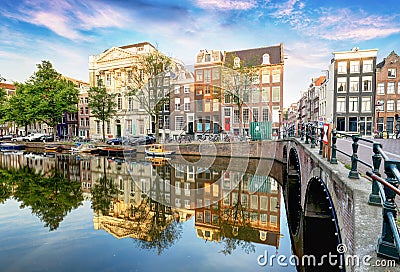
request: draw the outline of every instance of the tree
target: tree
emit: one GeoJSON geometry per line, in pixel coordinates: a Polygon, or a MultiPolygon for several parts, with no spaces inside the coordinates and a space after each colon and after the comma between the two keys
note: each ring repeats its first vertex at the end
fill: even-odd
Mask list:
{"type": "Polygon", "coordinates": [[[234,54],[229,54],[226,58],[225,63],[226,63],[222,70],[222,92],[225,97],[228,96],[233,102],[236,106],[238,110],[239,118],[239,136],[243,136],[243,131],[242,127],[243,121],[243,115],[242,110],[245,105],[245,103],[249,102],[250,97],[253,86],[258,83],[259,77],[258,73],[259,69],[255,64],[256,58],[250,58],[245,60],[241,60],[234,54]]]}
{"type": "MultiPolygon", "coordinates": [[[[57,132],[57,124],[61,123],[64,112],[76,112],[77,110],[78,96],[79,92],[72,82],[64,79],[61,76],[53,67],[50,61],[42,61],[42,63],[37,65],[38,71],[35,72],[25,84],[28,85],[29,95],[33,97],[34,113],[38,120],[45,122],[48,126],[53,127],[53,131],[57,132]]],[[[54,133],[54,140],[56,140],[56,133],[54,133]]]]}
{"type": "Polygon", "coordinates": [[[23,126],[25,127],[25,132],[27,132],[28,125],[34,123],[36,116],[34,109],[33,97],[30,94],[30,89],[29,91],[30,86],[25,84],[16,83],[16,92],[14,96],[11,96],[6,105],[6,109],[5,120],[9,122],[14,122],[18,127],[23,126]]]}
{"type": "Polygon", "coordinates": [[[169,104],[170,80],[172,64],[173,64],[172,59],[162,54],[157,50],[148,54],[140,55],[138,62],[135,63],[133,68],[134,72],[132,76],[132,84],[129,85],[127,95],[135,97],[146,113],[155,118],[155,133],[156,141],[159,142],[159,118],[165,104],[169,104]],[[169,89],[166,93],[165,86],[169,89]]]}
{"type": "Polygon", "coordinates": [[[91,110],[91,115],[97,119],[102,122],[103,143],[105,140],[105,122],[110,120],[114,116],[116,112],[116,108],[117,104],[115,100],[116,94],[108,93],[106,89],[102,84],[102,80],[98,80],[97,86],[91,87],[88,93],[89,101],[89,107],[91,110]]]}
{"type": "MultiPolygon", "coordinates": [[[[1,85],[0,88],[0,120],[2,121],[6,121],[6,114],[7,94],[5,88],[4,89],[1,85]]],[[[5,78],[3,78],[0,74],[0,83],[5,82],[5,78]]]]}

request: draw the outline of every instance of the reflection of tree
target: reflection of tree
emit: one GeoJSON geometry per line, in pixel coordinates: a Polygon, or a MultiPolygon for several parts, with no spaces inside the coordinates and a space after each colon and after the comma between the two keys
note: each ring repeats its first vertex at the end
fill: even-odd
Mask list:
{"type": "Polygon", "coordinates": [[[13,182],[12,182],[10,173],[6,170],[0,169],[0,204],[5,202],[12,194],[13,182]]]}
{"type": "Polygon", "coordinates": [[[96,184],[94,184],[91,190],[92,198],[92,209],[96,212],[100,212],[105,215],[110,211],[111,204],[113,199],[115,199],[118,192],[117,186],[114,183],[112,179],[109,179],[105,176],[104,176],[100,178],[96,184]]]}
{"type": "Polygon", "coordinates": [[[143,201],[147,201],[147,205],[142,205],[135,211],[135,215],[141,215],[137,219],[139,224],[146,224],[146,228],[145,239],[135,240],[136,245],[142,249],[151,250],[157,250],[158,255],[162,254],[164,250],[172,246],[177,240],[181,238],[182,232],[182,224],[174,220],[172,213],[171,208],[154,201],[148,198],[143,201]],[[150,205],[150,209],[148,209],[148,205],[150,205]]]}
{"type": "Polygon", "coordinates": [[[13,169],[12,180],[17,184],[17,188],[14,194],[14,198],[21,202],[22,202],[20,208],[31,207],[32,213],[36,215],[41,221],[45,222],[45,226],[49,228],[50,231],[57,229],[64,218],[71,210],[76,208],[81,205],[83,198],[79,182],[75,182],[67,180],[59,173],[53,173],[51,176],[45,177],[35,173],[33,169],[23,168],[17,171],[13,169]]]}
{"type": "Polygon", "coordinates": [[[230,210],[230,214],[226,214],[222,215],[220,212],[219,222],[219,226],[221,230],[221,240],[224,244],[224,249],[220,251],[225,255],[230,255],[236,248],[240,248],[248,254],[254,252],[255,252],[255,246],[250,241],[255,241],[254,237],[254,229],[250,225],[248,213],[247,203],[242,203],[243,184],[243,180],[247,177],[244,175],[238,184],[237,191],[237,198],[232,200],[233,204],[230,210]]]}

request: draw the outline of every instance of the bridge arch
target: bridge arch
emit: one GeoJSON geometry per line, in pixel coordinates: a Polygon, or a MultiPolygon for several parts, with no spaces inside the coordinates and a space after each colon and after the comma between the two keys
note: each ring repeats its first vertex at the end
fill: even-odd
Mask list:
{"type": "Polygon", "coordinates": [[[299,232],[301,224],[302,211],[301,200],[301,172],[300,165],[299,156],[295,148],[291,148],[289,152],[289,156],[287,162],[287,175],[286,184],[284,184],[284,189],[286,194],[287,204],[287,215],[289,227],[290,231],[293,236],[297,236],[299,232]]]}
{"type": "MultiPolygon", "coordinates": [[[[303,227],[303,251],[305,255],[311,255],[315,256],[317,260],[321,260],[322,256],[331,254],[337,256],[336,260],[337,262],[335,271],[344,271],[344,268],[339,265],[343,263],[343,254],[339,254],[337,249],[342,243],[339,226],[334,205],[327,187],[320,177],[312,177],[308,183],[305,196],[303,227]]],[[[327,260],[322,268],[332,269],[332,267],[327,260]]]]}

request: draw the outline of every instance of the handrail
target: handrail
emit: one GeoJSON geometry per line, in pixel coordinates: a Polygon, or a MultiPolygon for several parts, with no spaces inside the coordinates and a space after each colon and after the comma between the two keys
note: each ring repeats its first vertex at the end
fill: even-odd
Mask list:
{"type": "MultiPolygon", "coordinates": [[[[400,235],[396,225],[396,217],[397,213],[396,206],[394,199],[396,195],[400,195],[400,191],[397,187],[400,183],[400,161],[391,160],[384,151],[381,143],[375,141],[370,139],[366,139],[357,134],[350,134],[339,132],[334,129],[332,132],[331,144],[327,146],[332,150],[330,161],[331,164],[337,164],[336,152],[338,152],[346,156],[351,158],[351,169],[348,176],[350,178],[359,178],[357,164],[360,163],[371,169],[373,171],[367,171],[367,176],[372,179],[372,191],[369,197],[368,204],[382,206],[383,218],[383,223],[381,236],[378,242],[377,251],[377,255],[381,257],[394,259],[400,261],[400,235]],[[358,158],[358,141],[366,142],[372,144],[373,155],[371,164],[358,158]],[[336,145],[338,135],[352,139],[352,149],[353,153],[351,155],[342,150],[338,149],[336,145]],[[379,171],[382,160],[383,159],[385,172],[387,179],[382,178],[379,171]]],[[[310,144],[309,139],[311,139],[311,148],[315,147],[315,143],[319,143],[320,147],[319,154],[322,155],[323,145],[322,141],[323,135],[323,130],[321,129],[319,137],[315,132],[316,127],[314,123],[301,124],[301,129],[299,133],[302,142],[305,135],[304,144],[310,144]]]]}

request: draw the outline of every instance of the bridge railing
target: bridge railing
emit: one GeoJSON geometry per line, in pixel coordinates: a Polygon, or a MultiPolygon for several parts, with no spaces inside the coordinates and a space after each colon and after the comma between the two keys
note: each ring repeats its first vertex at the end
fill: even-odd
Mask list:
{"type": "MultiPolygon", "coordinates": [[[[375,141],[370,139],[363,138],[357,134],[349,134],[338,132],[334,129],[331,134],[330,145],[327,147],[331,149],[331,155],[329,161],[332,164],[337,164],[337,152],[351,158],[351,168],[348,177],[352,179],[359,179],[358,162],[373,170],[365,172],[372,180],[372,189],[369,197],[368,204],[373,205],[382,206],[383,223],[382,224],[382,232],[376,250],[379,257],[394,259],[400,262],[400,237],[396,222],[397,212],[397,207],[395,201],[396,195],[400,195],[400,191],[398,188],[400,181],[400,161],[390,159],[384,151],[381,143],[375,141]],[[359,141],[366,142],[372,144],[372,164],[359,159],[358,154],[359,141]],[[352,154],[349,154],[337,147],[337,142],[338,136],[352,139],[352,154]],[[386,179],[381,178],[380,170],[382,159],[384,164],[384,171],[386,179]]],[[[319,135],[315,123],[305,123],[296,132],[290,135],[296,135],[306,144],[310,144],[310,148],[315,148],[319,143],[319,155],[322,155],[323,145],[323,129],[319,129],[319,135]]]]}

